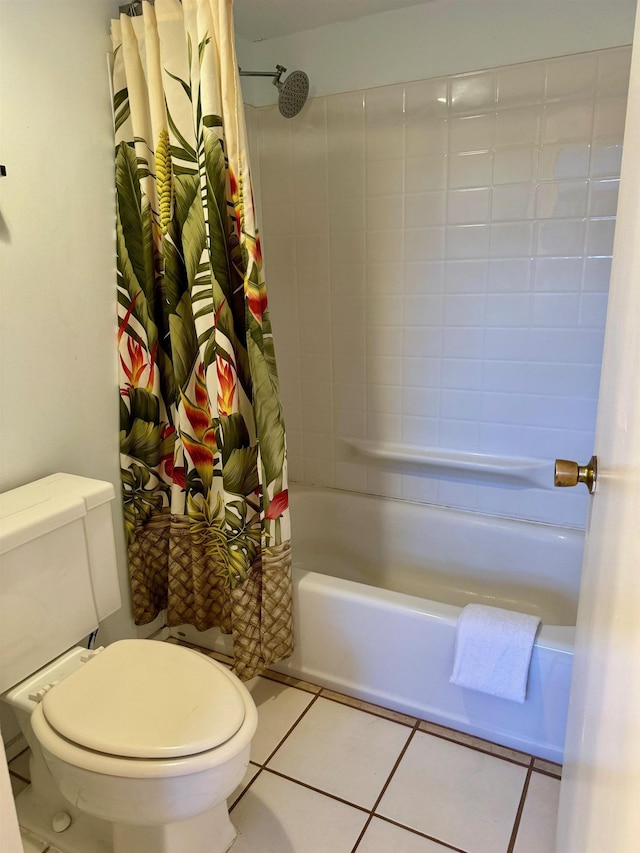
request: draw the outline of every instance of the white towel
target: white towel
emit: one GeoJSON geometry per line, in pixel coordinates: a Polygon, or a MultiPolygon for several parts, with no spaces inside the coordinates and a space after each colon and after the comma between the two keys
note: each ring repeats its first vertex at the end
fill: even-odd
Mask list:
{"type": "Polygon", "coordinates": [[[521,703],[525,701],[529,668],[536,632],[540,622],[539,617],[485,605],[471,604],[464,608],[457,622],[454,663],[450,683],[521,703]]]}

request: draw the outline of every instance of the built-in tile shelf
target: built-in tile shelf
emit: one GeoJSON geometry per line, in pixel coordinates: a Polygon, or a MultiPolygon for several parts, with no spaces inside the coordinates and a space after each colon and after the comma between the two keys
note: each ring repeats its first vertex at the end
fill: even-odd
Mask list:
{"type": "Polygon", "coordinates": [[[368,464],[396,472],[438,477],[466,482],[517,488],[553,488],[552,464],[546,460],[525,458],[497,456],[437,448],[426,448],[395,443],[350,439],[342,439],[356,461],[364,461],[368,464]]]}

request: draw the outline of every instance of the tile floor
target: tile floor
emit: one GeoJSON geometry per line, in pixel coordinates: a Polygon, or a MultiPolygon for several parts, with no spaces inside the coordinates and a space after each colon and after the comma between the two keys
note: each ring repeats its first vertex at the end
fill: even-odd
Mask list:
{"type": "MultiPolygon", "coordinates": [[[[308,683],[271,673],[247,683],[259,710],[259,725],[252,747],[251,762],[243,782],[230,798],[231,816],[239,832],[232,853],[390,853],[546,853],[553,853],[561,768],[557,765],[429,723],[337,694],[308,683]]],[[[23,753],[9,764],[16,794],[29,782],[28,753],[23,753]]],[[[24,835],[25,853],[55,853],[54,848],[24,835]]]]}

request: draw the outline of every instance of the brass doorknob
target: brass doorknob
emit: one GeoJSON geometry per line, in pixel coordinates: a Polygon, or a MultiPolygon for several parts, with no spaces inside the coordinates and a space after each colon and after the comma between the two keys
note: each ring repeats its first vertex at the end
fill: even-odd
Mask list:
{"type": "Polygon", "coordinates": [[[555,468],[554,485],[557,487],[570,487],[575,486],[579,483],[584,483],[587,487],[590,493],[594,494],[597,476],[597,456],[592,456],[586,466],[579,466],[577,462],[561,459],[557,459],[555,463],[555,468]]]}

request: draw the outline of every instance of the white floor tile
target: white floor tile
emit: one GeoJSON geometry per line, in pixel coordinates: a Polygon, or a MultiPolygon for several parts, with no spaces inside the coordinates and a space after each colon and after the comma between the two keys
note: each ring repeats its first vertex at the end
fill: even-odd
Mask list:
{"type": "Polygon", "coordinates": [[[372,808],[412,730],[407,727],[370,714],[320,697],[267,765],[273,769],[360,806],[372,808]]]}
{"type": "Polygon", "coordinates": [[[233,853],[350,853],[367,819],[365,813],[297,784],[274,775],[265,770],[246,793],[232,813],[232,820],[238,831],[238,837],[233,847],[233,853]]]}
{"type": "Polygon", "coordinates": [[[31,754],[31,750],[27,749],[14,758],[9,764],[9,768],[12,772],[17,774],[25,779],[30,780],[30,770],[29,763],[31,754]]]}
{"type": "Polygon", "coordinates": [[[251,760],[262,765],[281,740],[314,698],[313,694],[261,677],[257,677],[246,683],[258,709],[259,720],[258,728],[253,740],[251,750],[251,760]]]}
{"type": "Polygon", "coordinates": [[[357,849],[357,853],[395,853],[446,853],[451,849],[395,826],[377,818],[374,817],[357,849]]]}
{"type": "Polygon", "coordinates": [[[557,818],[558,802],[560,791],[560,780],[539,774],[534,772],[531,777],[516,839],[514,853],[555,853],[555,837],[557,818]]]}
{"type": "Polygon", "coordinates": [[[26,782],[13,775],[10,776],[11,787],[14,799],[26,788],[30,785],[26,782]]]}
{"type": "Polygon", "coordinates": [[[21,838],[24,850],[24,853],[41,853],[49,847],[48,843],[38,839],[31,833],[21,827],[21,838]]]}
{"type": "Polygon", "coordinates": [[[527,772],[526,768],[480,752],[418,731],[406,752],[377,810],[380,814],[418,830],[445,843],[478,853],[496,853],[507,849],[527,772]]]}

